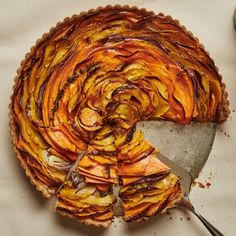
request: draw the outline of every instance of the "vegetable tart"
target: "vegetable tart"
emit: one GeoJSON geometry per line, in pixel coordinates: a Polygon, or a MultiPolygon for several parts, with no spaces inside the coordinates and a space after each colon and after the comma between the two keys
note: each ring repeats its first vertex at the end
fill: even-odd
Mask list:
{"type": "Polygon", "coordinates": [[[229,114],[227,95],[224,84],[212,59],[196,38],[175,20],[161,13],[157,15],[152,12],[134,7],[116,5],[99,8],[73,16],[59,23],[41,38],[26,56],[17,72],[10,107],[10,126],[12,140],[16,154],[32,183],[46,198],[57,197],[56,211],[63,215],[75,218],[84,223],[107,227],[114,216],[114,206],[117,198],[121,198],[125,221],[143,220],[174,206],[183,196],[178,176],[172,174],[170,168],[158,159],[159,150],[145,140],[144,134],[136,128],[137,122],[145,120],[164,120],[186,125],[192,122],[224,122],[229,114]],[[113,192],[114,186],[120,186],[118,197],[113,192]]]}

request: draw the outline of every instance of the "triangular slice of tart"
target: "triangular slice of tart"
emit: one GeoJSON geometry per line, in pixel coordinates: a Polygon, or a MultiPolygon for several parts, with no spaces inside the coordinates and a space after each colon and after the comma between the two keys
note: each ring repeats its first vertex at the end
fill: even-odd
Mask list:
{"type": "Polygon", "coordinates": [[[70,179],[65,182],[57,194],[56,210],[59,214],[73,218],[78,220],[87,224],[93,224],[93,225],[106,227],[110,224],[113,217],[113,205],[115,201],[112,191],[112,184],[104,182],[100,182],[96,183],[97,180],[95,179],[94,183],[86,182],[86,177],[79,173],[79,171],[75,171],[71,173],[70,179]]]}
{"type": "Polygon", "coordinates": [[[127,221],[145,219],[160,212],[165,212],[167,208],[174,207],[172,206],[184,196],[179,182],[179,177],[171,173],[170,168],[158,159],[158,150],[154,149],[148,142],[144,141],[143,136],[141,131],[137,130],[134,133],[133,137],[129,143],[124,145],[119,148],[120,151],[118,155],[118,173],[121,187],[119,195],[122,201],[122,205],[124,209],[124,219],[127,221]],[[145,146],[141,144],[145,142],[145,146]],[[124,159],[124,153],[128,153],[126,154],[124,159]]]}

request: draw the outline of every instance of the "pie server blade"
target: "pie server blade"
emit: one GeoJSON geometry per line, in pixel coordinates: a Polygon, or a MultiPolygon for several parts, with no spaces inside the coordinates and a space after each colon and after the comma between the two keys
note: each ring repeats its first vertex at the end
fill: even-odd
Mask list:
{"type": "Polygon", "coordinates": [[[180,177],[180,183],[183,190],[185,194],[189,194],[190,190],[191,190],[192,178],[191,174],[188,172],[183,168],[179,165],[177,164],[173,161],[169,159],[163,155],[159,153],[158,152],[158,156],[159,160],[160,160],[169,167],[171,168],[171,172],[176,175],[180,177]]]}

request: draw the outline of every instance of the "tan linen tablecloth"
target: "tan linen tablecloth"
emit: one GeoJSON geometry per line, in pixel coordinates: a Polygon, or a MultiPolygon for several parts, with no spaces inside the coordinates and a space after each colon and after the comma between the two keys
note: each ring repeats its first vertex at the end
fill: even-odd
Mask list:
{"type": "MultiPolygon", "coordinates": [[[[176,18],[199,38],[214,59],[227,85],[232,110],[236,108],[236,34],[233,27],[233,11],[236,6],[236,0],[177,0],[154,1],[142,0],[130,1],[54,0],[26,0],[19,1],[7,0],[0,0],[0,115],[1,119],[0,124],[0,236],[7,236],[57,236],[100,235],[105,236],[128,235],[133,236],[186,235],[190,236],[209,235],[195,217],[177,209],[171,211],[171,215],[156,217],[149,221],[143,223],[127,225],[118,219],[106,230],[85,226],[75,221],[58,216],[53,210],[54,199],[49,201],[43,198],[29,182],[21,169],[13,151],[10,142],[8,123],[8,110],[9,98],[12,92],[13,80],[20,62],[38,38],[58,22],[75,13],[102,5],[113,4],[128,4],[146,8],[157,13],[161,11],[176,18]]],[[[211,183],[210,189],[202,189],[195,186],[191,194],[192,200],[201,213],[227,235],[236,235],[236,113],[232,112],[229,121],[218,128],[212,152],[202,172],[198,181],[203,182],[207,181],[211,183]]]]}

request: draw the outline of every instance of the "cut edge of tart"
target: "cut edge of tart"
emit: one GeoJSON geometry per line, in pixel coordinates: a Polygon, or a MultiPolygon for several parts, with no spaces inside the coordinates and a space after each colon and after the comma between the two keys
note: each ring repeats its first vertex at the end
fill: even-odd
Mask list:
{"type": "MultiPolygon", "coordinates": [[[[164,14],[160,13],[157,15],[153,12],[145,9],[140,9],[136,7],[124,6],[117,5],[113,6],[109,6],[104,7],[100,7],[96,9],[92,9],[87,12],[82,12],[78,15],[74,15],[70,18],[65,18],[64,21],[59,23],[48,32],[43,35],[41,39],[37,40],[36,45],[31,48],[30,52],[26,54],[25,59],[21,63],[20,67],[17,71],[17,75],[14,82],[13,91],[15,91],[17,86],[19,86],[19,81],[22,75],[22,72],[28,61],[33,59],[38,47],[45,42],[56,32],[62,27],[62,31],[64,23],[68,22],[73,21],[73,19],[84,18],[89,17],[98,13],[101,11],[106,10],[119,11],[123,10],[132,11],[138,11],[145,14],[149,14],[149,16],[155,16],[153,15],[163,17],[177,26],[187,35],[197,42],[197,46],[205,52],[208,57],[210,55],[206,52],[203,46],[199,42],[197,38],[193,36],[191,32],[187,31],[185,27],[181,25],[178,20],[174,20],[169,16],[165,16],[164,14]]],[[[30,179],[31,183],[36,186],[36,189],[42,193],[44,197],[48,198],[52,197],[61,186],[65,183],[65,178],[62,183],[58,180],[53,183],[53,187],[47,185],[42,183],[39,178],[30,167],[27,163],[24,157],[24,153],[19,151],[16,147],[20,130],[16,124],[15,119],[13,112],[13,103],[14,97],[12,94],[11,98],[11,102],[9,106],[10,111],[9,114],[10,123],[9,121],[11,139],[14,149],[23,169],[24,169],[26,174],[30,179]]],[[[228,95],[225,89],[225,85],[222,81],[221,75],[219,75],[221,90],[222,93],[221,100],[218,105],[216,112],[217,113],[216,122],[220,123],[226,121],[229,116],[230,112],[229,107],[228,95]]],[[[99,221],[88,217],[81,217],[79,222],[83,222],[86,224],[91,224],[96,226],[100,226],[107,227],[111,222],[112,217],[108,220],[99,221]]],[[[157,213],[154,209],[151,209],[151,203],[147,208],[143,205],[138,209],[142,212],[143,216],[138,215],[138,220],[144,219],[157,213]],[[148,210],[153,213],[146,216],[143,209],[148,210]]],[[[175,197],[173,201],[170,201],[170,204],[163,207],[162,211],[163,211],[174,206],[174,203],[182,198],[182,193],[176,191],[180,194],[175,197]]],[[[59,214],[73,218],[79,219],[77,217],[69,212],[62,211],[56,207],[59,214]]],[[[87,178],[96,182],[103,181],[100,177],[93,178],[87,174],[87,178]]],[[[133,181],[132,178],[139,178],[135,175],[129,179],[127,177],[127,172],[124,171],[125,181],[133,181]]],[[[126,127],[130,125],[122,121],[121,126],[126,127]]],[[[95,143],[99,148],[100,143],[99,141],[95,141],[95,143]]],[[[125,217],[126,220],[129,221],[129,219],[134,219],[135,217],[131,218],[125,217]]],[[[122,160],[125,162],[127,158],[125,155],[122,160]]],[[[218,74],[218,68],[215,67],[214,69],[218,74]]],[[[150,190],[149,192],[145,194],[150,194],[150,190]]],[[[137,160],[140,157],[136,157],[137,160]]],[[[134,186],[136,183],[134,180],[134,186]]],[[[141,195],[137,196],[141,198],[141,195]]],[[[152,169],[150,169],[151,174],[152,169]]],[[[135,197],[135,202],[137,199],[135,197]]],[[[171,193],[169,196],[171,197],[171,193]]]]}

